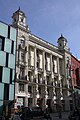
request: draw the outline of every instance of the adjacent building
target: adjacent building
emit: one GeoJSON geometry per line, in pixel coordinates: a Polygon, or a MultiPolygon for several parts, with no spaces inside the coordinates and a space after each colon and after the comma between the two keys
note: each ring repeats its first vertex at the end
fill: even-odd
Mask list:
{"type": "Polygon", "coordinates": [[[28,107],[37,106],[41,106],[43,109],[50,108],[50,110],[57,111],[57,109],[61,106],[63,111],[66,111],[71,109],[73,102],[72,104],[71,89],[71,54],[67,44],[67,39],[62,36],[58,39],[58,46],[55,46],[32,34],[29,30],[29,28],[27,24],[26,23],[26,16],[24,12],[20,10],[20,8],[15,12],[13,13],[12,20],[13,18],[12,27],[13,25],[16,29],[17,31],[17,39],[16,58],[16,74],[15,93],[15,100],[16,98],[15,108],[23,106],[30,106],[28,107]]]}
{"type": "Polygon", "coordinates": [[[7,114],[8,110],[8,108],[13,100],[14,100],[14,89],[15,73],[15,63],[16,47],[16,29],[11,26],[4,23],[0,21],[0,115],[3,114],[7,114]]]}
{"type": "Polygon", "coordinates": [[[72,55],[71,56],[71,65],[72,77],[72,81],[73,95],[73,99],[74,107],[76,107],[76,106],[80,107],[80,62],[77,58],[72,55]]]}

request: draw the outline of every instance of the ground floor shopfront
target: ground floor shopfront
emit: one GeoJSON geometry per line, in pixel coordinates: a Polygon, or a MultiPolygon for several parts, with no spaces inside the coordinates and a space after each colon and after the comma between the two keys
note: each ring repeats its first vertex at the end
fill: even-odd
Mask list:
{"type": "Polygon", "coordinates": [[[44,111],[47,107],[48,109],[49,107],[50,111],[57,112],[59,107],[61,107],[62,111],[70,111],[68,110],[72,109],[73,105],[73,101],[69,99],[67,95],[66,94],[68,92],[65,92],[66,90],[63,90],[63,93],[63,94],[62,94],[61,93],[62,90],[61,88],[58,88],[44,85],[36,84],[24,84],[24,89],[20,88],[19,83],[16,83],[17,88],[15,90],[15,100],[16,98],[15,108],[23,106],[26,107],[41,106],[43,110],[44,108],[44,111]],[[64,92],[66,93],[64,95],[64,92]],[[62,95],[62,96],[59,95],[61,94],[62,95]]]}

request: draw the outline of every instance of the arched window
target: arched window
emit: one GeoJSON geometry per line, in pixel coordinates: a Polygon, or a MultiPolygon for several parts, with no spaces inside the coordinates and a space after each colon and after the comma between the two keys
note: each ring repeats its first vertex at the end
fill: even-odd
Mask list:
{"type": "Polygon", "coordinates": [[[24,47],[25,45],[25,37],[23,35],[20,40],[21,40],[21,46],[24,47]]]}

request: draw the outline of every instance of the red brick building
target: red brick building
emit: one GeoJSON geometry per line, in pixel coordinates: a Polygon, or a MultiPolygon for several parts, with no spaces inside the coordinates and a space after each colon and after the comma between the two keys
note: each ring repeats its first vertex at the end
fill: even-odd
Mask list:
{"type": "Polygon", "coordinates": [[[73,101],[74,109],[76,107],[80,107],[80,62],[77,58],[72,55],[71,56],[71,66],[72,76],[71,74],[72,78],[71,77],[72,81],[73,93],[72,96],[73,94],[73,101]]]}
{"type": "Polygon", "coordinates": [[[72,55],[71,56],[71,63],[72,77],[72,83],[73,87],[78,86],[80,86],[80,62],[77,58],[72,55]]]}

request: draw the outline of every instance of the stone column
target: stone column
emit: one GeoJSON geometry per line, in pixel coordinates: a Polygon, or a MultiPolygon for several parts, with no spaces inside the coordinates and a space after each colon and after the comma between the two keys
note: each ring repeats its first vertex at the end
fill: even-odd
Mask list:
{"type": "Polygon", "coordinates": [[[21,50],[19,48],[19,63],[21,60],[21,50]]]}
{"type": "Polygon", "coordinates": [[[51,82],[54,77],[53,70],[53,66],[52,57],[52,53],[50,56],[50,63],[51,75],[51,82]]]}
{"type": "Polygon", "coordinates": [[[34,92],[33,97],[33,106],[36,106],[36,85],[34,85],[33,88],[33,94],[34,92]]]}
{"type": "Polygon", "coordinates": [[[27,74],[27,81],[28,79],[28,59],[29,55],[28,54],[28,46],[26,46],[25,49],[26,50],[25,53],[25,77],[27,74]]]}
{"type": "Polygon", "coordinates": [[[35,71],[34,72],[36,76],[37,74],[37,56],[36,51],[36,47],[35,45],[34,52],[34,65],[35,71]]]}
{"type": "Polygon", "coordinates": [[[58,74],[60,74],[59,63],[59,57],[57,55],[57,68],[58,74]]]}
{"type": "Polygon", "coordinates": [[[57,57],[57,64],[58,76],[58,83],[61,84],[61,79],[60,72],[59,61],[59,57],[57,57]]]}
{"type": "Polygon", "coordinates": [[[43,57],[42,55],[43,61],[43,75],[44,79],[46,79],[46,75],[45,64],[45,51],[43,49],[43,57]]]}
{"type": "Polygon", "coordinates": [[[16,82],[15,85],[15,98],[16,102],[14,106],[15,106],[16,109],[17,107],[17,95],[19,91],[19,83],[16,82]]]}
{"type": "Polygon", "coordinates": [[[47,106],[46,106],[48,94],[47,96],[47,86],[45,86],[45,92],[44,103],[44,108],[46,109],[47,106]]]}
{"type": "Polygon", "coordinates": [[[26,94],[24,104],[26,108],[28,105],[28,84],[25,84],[25,92],[26,94]]]}
{"type": "Polygon", "coordinates": [[[51,74],[53,71],[53,67],[52,58],[52,54],[50,54],[50,64],[51,74]]]}
{"type": "Polygon", "coordinates": [[[37,101],[38,89],[38,85],[36,83],[34,90],[33,102],[33,106],[37,106],[37,101]]]}

